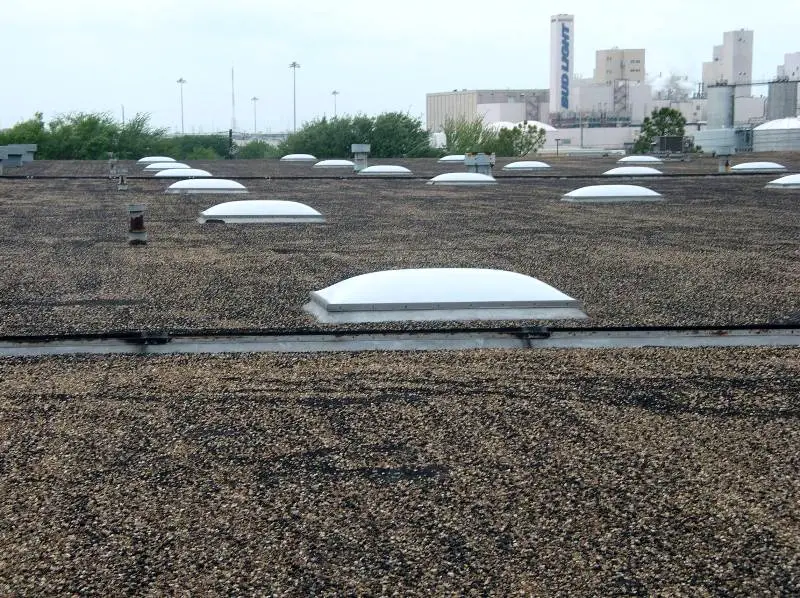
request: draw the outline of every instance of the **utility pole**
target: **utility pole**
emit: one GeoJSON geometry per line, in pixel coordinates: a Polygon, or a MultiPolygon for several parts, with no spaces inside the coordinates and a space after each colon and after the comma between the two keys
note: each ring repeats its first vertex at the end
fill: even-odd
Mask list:
{"type": "Polygon", "coordinates": [[[337,97],[340,93],[339,91],[335,90],[331,92],[334,100],[334,118],[336,118],[337,114],[337,97]]]}
{"type": "Polygon", "coordinates": [[[289,68],[293,69],[293,131],[296,132],[296,70],[301,66],[298,62],[294,61],[289,65],[289,68]]]}
{"type": "Polygon", "coordinates": [[[182,77],[177,80],[180,88],[180,97],[181,119],[181,130],[182,136],[185,132],[184,125],[184,111],[183,90],[183,86],[187,81],[182,77]]]}
{"type": "Polygon", "coordinates": [[[257,119],[256,106],[256,102],[260,99],[255,96],[250,100],[253,102],[253,108],[254,126],[254,130],[253,128],[254,136],[257,132],[257,119]]]}

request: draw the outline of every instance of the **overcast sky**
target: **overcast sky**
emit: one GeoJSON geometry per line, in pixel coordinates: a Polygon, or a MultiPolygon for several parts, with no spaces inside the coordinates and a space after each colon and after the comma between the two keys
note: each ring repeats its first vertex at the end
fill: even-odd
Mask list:
{"type": "Polygon", "coordinates": [[[42,110],[46,119],[69,111],[109,111],[119,120],[123,104],[127,117],[142,111],[150,114],[154,125],[180,130],[180,100],[178,78],[184,77],[184,114],[187,133],[227,129],[231,121],[231,67],[235,67],[236,117],[239,129],[253,130],[253,96],[257,96],[257,129],[276,132],[292,128],[292,61],[297,61],[297,123],[334,112],[333,89],[338,91],[338,113],[401,111],[425,118],[425,93],[466,88],[544,88],[548,87],[549,17],[555,13],[575,14],[576,75],[592,76],[595,50],[613,47],[647,48],[647,74],[676,72],[698,81],[703,60],[710,60],[713,45],[721,43],[723,31],[742,28],[754,29],[754,76],[772,78],[785,53],[800,51],[800,5],[797,0],[763,0],[759,2],[700,0],[653,2],[578,0],[564,2],[449,0],[137,0],[130,2],[87,0],[0,0],[0,48],[3,59],[0,92],[0,127],[7,127],[42,110]]]}

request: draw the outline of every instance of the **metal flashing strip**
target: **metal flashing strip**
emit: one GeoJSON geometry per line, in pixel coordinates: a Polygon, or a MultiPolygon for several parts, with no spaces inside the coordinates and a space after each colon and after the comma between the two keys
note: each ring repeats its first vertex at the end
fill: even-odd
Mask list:
{"type": "Polygon", "coordinates": [[[565,329],[530,328],[451,331],[442,330],[401,332],[395,331],[370,331],[249,334],[201,334],[181,333],[175,337],[163,334],[96,337],[9,337],[0,340],[0,356],[11,357],[88,354],[120,354],[143,355],[294,352],[422,351],[480,349],[623,349],[653,347],[673,348],[726,347],[759,346],[764,347],[800,347],[800,326],[778,326],[774,327],[693,328],[565,329]]]}

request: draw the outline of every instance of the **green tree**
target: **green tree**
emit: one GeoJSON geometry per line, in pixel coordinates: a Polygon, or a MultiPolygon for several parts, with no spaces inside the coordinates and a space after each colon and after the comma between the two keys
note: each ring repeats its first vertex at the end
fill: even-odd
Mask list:
{"type": "Polygon", "coordinates": [[[498,133],[493,147],[489,146],[498,157],[519,157],[528,155],[532,153],[536,153],[545,143],[545,131],[531,124],[525,126],[521,123],[511,129],[507,128],[500,129],[498,133]]]}
{"type": "Polygon", "coordinates": [[[17,123],[9,129],[0,132],[0,145],[17,144],[38,144],[41,152],[46,139],[47,133],[42,112],[36,112],[33,118],[17,123]]]}
{"type": "Polygon", "coordinates": [[[448,153],[461,154],[469,152],[481,152],[492,153],[496,147],[498,134],[495,130],[485,124],[482,117],[468,118],[462,116],[454,118],[448,117],[445,121],[443,129],[446,139],[446,144],[445,148],[448,153]]]}
{"type": "Polygon", "coordinates": [[[653,111],[651,115],[643,120],[640,134],[634,145],[633,150],[634,153],[641,154],[649,152],[656,137],[665,136],[678,136],[683,137],[685,134],[686,119],[678,110],[670,108],[662,108],[653,111]]]}
{"type": "Polygon", "coordinates": [[[245,145],[240,147],[236,157],[239,159],[261,159],[278,157],[279,155],[277,147],[260,140],[253,140],[245,145]]]}

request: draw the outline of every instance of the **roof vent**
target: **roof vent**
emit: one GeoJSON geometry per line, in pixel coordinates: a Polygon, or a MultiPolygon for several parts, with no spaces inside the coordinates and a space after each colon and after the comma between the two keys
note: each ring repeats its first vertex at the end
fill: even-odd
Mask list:
{"type": "Polygon", "coordinates": [[[431,268],[381,271],[353,277],[318,291],[314,291],[304,309],[323,323],[342,323],[408,321],[568,319],[587,318],[579,302],[540,280],[518,273],[488,269],[458,268],[431,268]]]}

